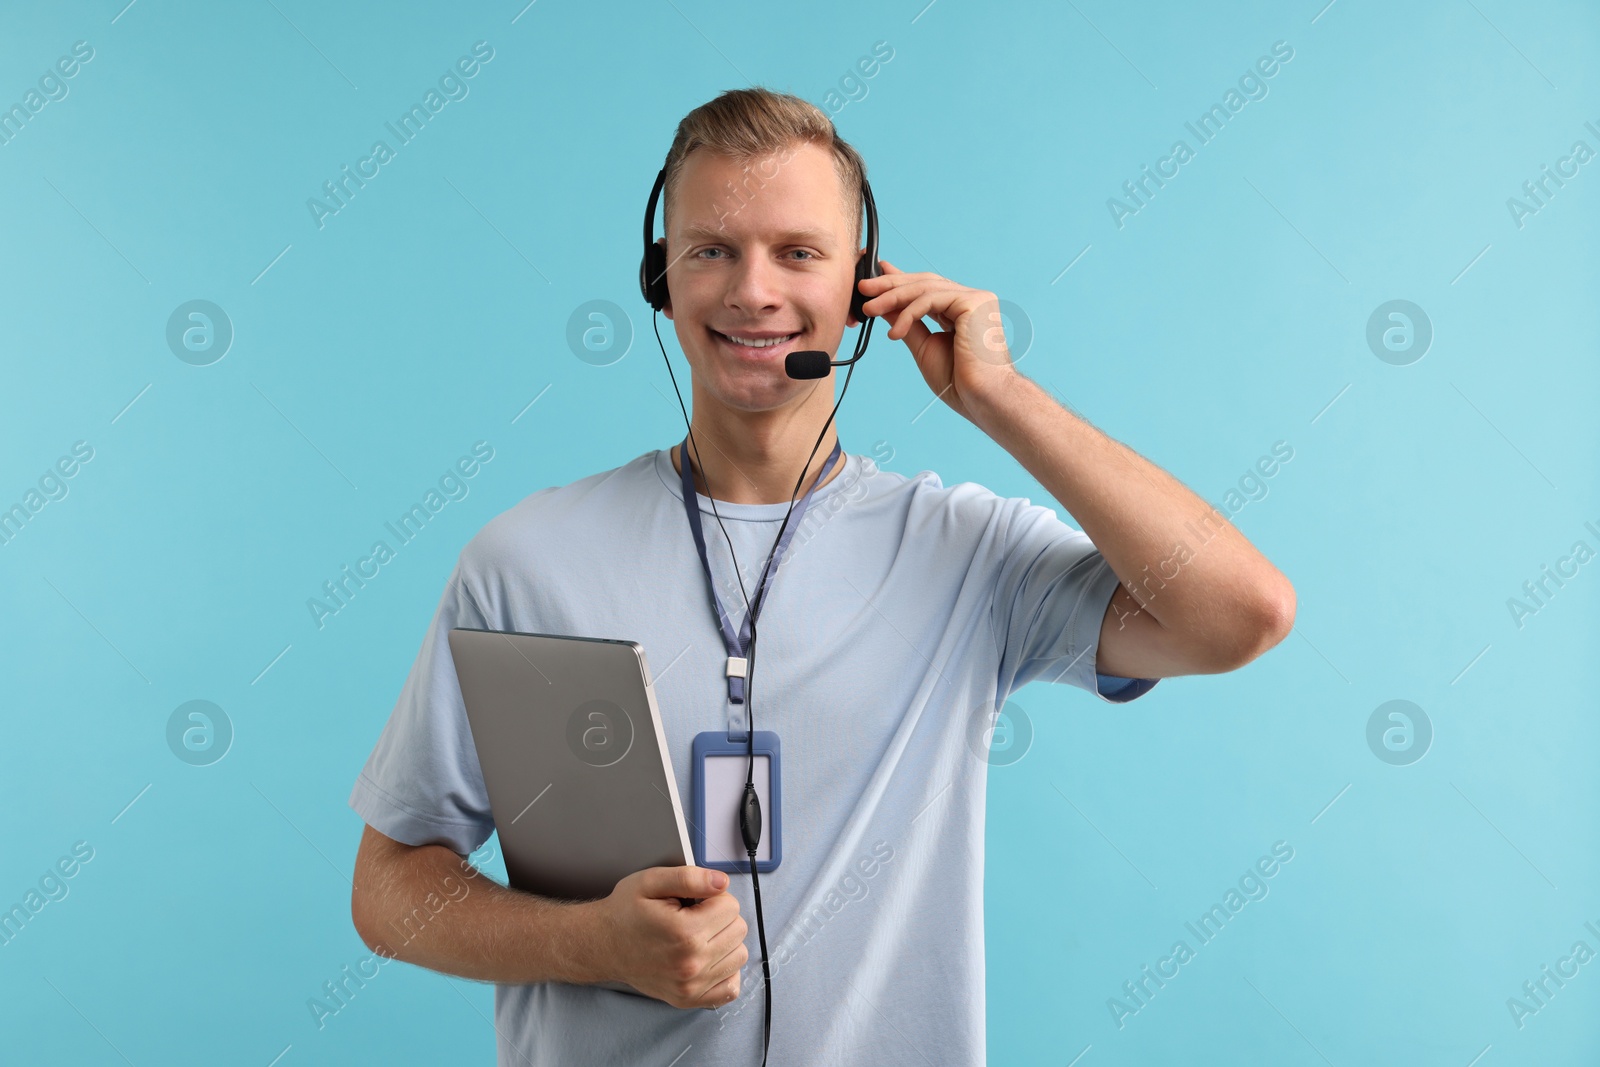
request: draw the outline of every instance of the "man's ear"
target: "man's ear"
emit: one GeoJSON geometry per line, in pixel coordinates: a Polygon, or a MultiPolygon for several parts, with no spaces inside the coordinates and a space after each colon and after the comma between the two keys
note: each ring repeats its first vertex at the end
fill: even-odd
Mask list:
{"type": "MultiPolygon", "coordinates": [[[[663,305],[662,312],[669,320],[673,320],[673,314],[670,297],[670,289],[667,302],[663,305]]],[[[666,237],[664,236],[656,239],[656,245],[660,246],[665,254],[666,248],[666,237]]]]}

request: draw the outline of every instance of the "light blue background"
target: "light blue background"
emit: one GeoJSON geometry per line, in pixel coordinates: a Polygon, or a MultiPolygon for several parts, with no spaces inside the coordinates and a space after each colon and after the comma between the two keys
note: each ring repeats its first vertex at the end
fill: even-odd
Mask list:
{"type": "MultiPolygon", "coordinates": [[[[0,554],[4,746],[0,906],[10,906],[79,839],[96,855],[0,954],[0,1022],[8,1060],[83,1064],[492,1062],[491,988],[391,964],[319,1031],[306,1002],[367,952],[349,923],[349,877],[361,825],[345,800],[407,674],[456,553],[486,520],[524,497],[676,442],[683,426],[636,287],[641,207],[680,116],[723,89],[757,82],[818,102],[881,39],[895,54],[835,120],[869,162],[889,261],[995,291],[1024,310],[1036,333],[1019,369],[1215,503],[1279,440],[1295,453],[1233,521],[1297,586],[1297,632],[1242,672],[1171,680],[1126,708],[1037,684],[1013,701],[1035,730],[1026,758],[991,770],[987,912],[989,1058],[998,1063],[1580,1064],[1600,1056],[1600,962],[1591,962],[1519,1030],[1505,1002],[1600,923],[1600,782],[1594,690],[1600,564],[1590,563],[1519,630],[1505,603],[1600,523],[1595,433],[1600,163],[1591,163],[1520,229],[1505,202],[1600,124],[1600,16],[1580,2],[1119,4],[833,3],[758,12],[741,3],[325,5],[289,0],[224,5],[113,0],[3,16],[0,105],[16,101],[78,39],[96,55],[0,153],[4,219],[0,506],[10,506],[80,438],[96,455],[0,554]],[[305,604],[479,439],[496,458],[320,631],[305,604]],[[496,56],[338,215],[317,228],[305,204],[480,39],[496,56]],[[1280,39],[1295,57],[1121,230],[1105,204],[1280,39]],[[1295,858],[1122,1029],[1106,1005],[1279,839],[1295,858]],[[1368,716],[1389,699],[1416,701],[1434,724],[1432,749],[1409,767],[1381,762],[1365,742],[1368,716]],[[192,298],[222,305],[237,335],[219,363],[192,367],[166,347],[167,317],[192,298]],[[167,717],[192,698],[220,704],[236,733],[221,762],[187,766],[166,746],[167,717]],[[1393,367],[1366,346],[1367,316],[1393,298],[1425,308],[1436,334],[1420,362],[1393,367]],[[602,298],[632,316],[632,350],[607,367],[577,359],[564,338],[572,309],[602,298]]],[[[1000,448],[932,398],[902,345],[879,334],[841,410],[843,445],[907,476],[923,469],[1047,503],[1049,495],[1000,448]]]]}

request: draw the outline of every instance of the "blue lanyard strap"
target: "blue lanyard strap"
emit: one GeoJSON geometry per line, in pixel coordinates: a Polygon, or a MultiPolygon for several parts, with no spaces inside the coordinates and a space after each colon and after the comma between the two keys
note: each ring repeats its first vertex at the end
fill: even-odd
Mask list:
{"type": "Polygon", "coordinates": [[[789,543],[800,524],[816,487],[826,480],[832,468],[841,456],[841,447],[837,440],[813,484],[795,504],[788,524],[769,555],[754,602],[750,605],[737,638],[717,593],[707,554],[700,512],[689,455],[690,441],[686,438],[680,449],[683,501],[698,553],[707,578],[712,604],[716,612],[722,637],[728,653],[727,676],[729,699],[732,704],[742,704],[745,698],[746,654],[752,622],[749,612],[765,604],[767,587],[775,576],[789,543]]]}

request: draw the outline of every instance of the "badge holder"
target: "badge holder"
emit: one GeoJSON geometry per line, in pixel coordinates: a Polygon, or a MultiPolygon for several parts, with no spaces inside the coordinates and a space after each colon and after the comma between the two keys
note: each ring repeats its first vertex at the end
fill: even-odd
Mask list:
{"type": "MultiPolygon", "coordinates": [[[[739,829],[738,814],[750,758],[747,732],[705,731],[694,737],[691,756],[692,782],[690,822],[691,838],[696,865],[733,874],[749,872],[749,861],[739,829]]],[[[756,871],[763,874],[776,869],[782,861],[781,746],[776,732],[756,730],[753,739],[754,760],[751,778],[761,805],[762,831],[756,855],[756,871]]]]}

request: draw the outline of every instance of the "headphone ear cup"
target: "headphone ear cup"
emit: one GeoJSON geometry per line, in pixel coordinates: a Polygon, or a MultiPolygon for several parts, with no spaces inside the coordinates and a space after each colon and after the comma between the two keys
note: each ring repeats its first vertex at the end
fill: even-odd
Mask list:
{"type": "Polygon", "coordinates": [[[863,308],[864,303],[870,298],[859,290],[859,282],[868,278],[877,277],[881,272],[869,253],[863,253],[858,259],[855,272],[855,279],[849,313],[859,322],[864,322],[867,316],[863,308]]]}
{"type": "Polygon", "coordinates": [[[670,298],[666,276],[667,263],[665,249],[654,242],[646,246],[641,266],[641,287],[644,297],[653,309],[659,311],[669,302],[670,298]]]}

